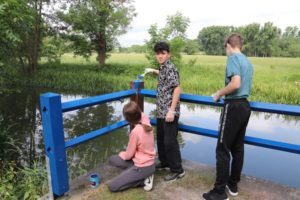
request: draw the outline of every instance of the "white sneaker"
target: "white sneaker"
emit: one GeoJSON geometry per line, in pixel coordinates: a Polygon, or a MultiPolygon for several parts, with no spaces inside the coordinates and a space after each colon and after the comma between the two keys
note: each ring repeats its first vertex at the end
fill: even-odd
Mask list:
{"type": "Polygon", "coordinates": [[[152,175],[148,177],[144,180],[144,189],[145,191],[149,191],[152,190],[153,186],[154,175],[152,175]]]}

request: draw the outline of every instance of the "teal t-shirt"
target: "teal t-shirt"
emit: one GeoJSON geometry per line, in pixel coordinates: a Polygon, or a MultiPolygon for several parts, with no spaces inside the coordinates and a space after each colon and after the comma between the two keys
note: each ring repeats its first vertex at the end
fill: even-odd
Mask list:
{"type": "Polygon", "coordinates": [[[227,86],[231,80],[232,76],[236,75],[240,76],[241,80],[241,84],[240,88],[231,94],[227,95],[226,95],[225,99],[229,99],[246,98],[249,96],[252,84],[253,70],[253,66],[245,55],[241,53],[235,53],[228,56],[227,60],[226,69],[225,82],[225,86],[227,86]]]}

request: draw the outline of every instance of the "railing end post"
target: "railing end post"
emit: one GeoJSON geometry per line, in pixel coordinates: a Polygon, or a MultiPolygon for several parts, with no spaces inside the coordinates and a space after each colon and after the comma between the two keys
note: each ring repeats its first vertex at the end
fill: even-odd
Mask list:
{"type": "Polygon", "coordinates": [[[52,190],[55,196],[61,196],[69,190],[68,175],[67,163],[65,145],[63,126],[61,95],[54,93],[45,93],[40,96],[41,110],[44,143],[46,156],[49,160],[50,173],[51,177],[51,184],[52,190]]]}

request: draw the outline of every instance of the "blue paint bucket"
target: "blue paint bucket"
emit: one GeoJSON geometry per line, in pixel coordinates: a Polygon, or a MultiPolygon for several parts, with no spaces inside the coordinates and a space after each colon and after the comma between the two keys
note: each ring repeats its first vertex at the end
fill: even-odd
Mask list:
{"type": "Polygon", "coordinates": [[[97,188],[99,185],[99,179],[98,174],[95,173],[90,175],[90,180],[89,178],[90,182],[90,186],[93,188],[97,188]]]}

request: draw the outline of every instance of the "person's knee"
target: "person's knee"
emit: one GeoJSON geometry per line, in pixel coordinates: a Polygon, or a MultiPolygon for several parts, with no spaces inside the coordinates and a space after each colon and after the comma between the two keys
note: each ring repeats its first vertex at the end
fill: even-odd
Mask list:
{"type": "Polygon", "coordinates": [[[110,165],[115,166],[117,166],[119,157],[118,155],[114,155],[110,157],[109,160],[110,165]]]}
{"type": "Polygon", "coordinates": [[[109,182],[111,183],[108,183],[108,187],[111,192],[118,192],[119,191],[119,187],[113,182],[109,182]]]}
{"type": "Polygon", "coordinates": [[[221,145],[218,145],[217,149],[216,150],[216,159],[222,161],[220,160],[225,161],[226,161],[230,159],[230,154],[228,150],[221,145]]]}
{"type": "Polygon", "coordinates": [[[236,158],[236,157],[240,157],[244,155],[244,149],[236,149],[231,152],[233,157],[236,158]]]}

